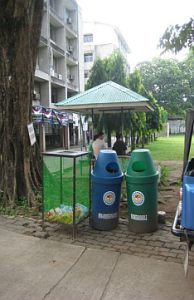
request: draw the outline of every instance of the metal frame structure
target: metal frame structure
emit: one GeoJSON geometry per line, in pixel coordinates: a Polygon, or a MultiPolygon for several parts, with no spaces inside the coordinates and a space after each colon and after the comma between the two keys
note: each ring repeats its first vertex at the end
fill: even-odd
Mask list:
{"type": "MultiPolygon", "coordinates": [[[[45,152],[41,154],[44,156],[60,157],[60,190],[61,188],[60,196],[60,200],[62,205],[62,173],[61,175],[62,169],[62,158],[65,157],[73,158],[73,208],[73,225],[70,225],[56,222],[64,226],[72,226],[73,228],[73,238],[75,237],[76,233],[76,226],[81,222],[87,218],[89,217],[90,219],[91,211],[91,183],[90,185],[91,179],[91,153],[89,152],[76,151],[64,150],[59,150],[61,151],[57,151],[45,152]],[[84,218],[76,224],[75,216],[76,196],[76,158],[86,155],[89,155],[90,159],[89,160],[89,214],[88,216],[84,218]]],[[[43,200],[42,219],[42,225],[44,228],[44,217],[45,213],[44,208],[44,188],[43,191],[43,200]]],[[[43,183],[43,187],[44,185],[44,175],[42,171],[43,183]]],[[[81,165],[80,168],[82,167],[81,165]]]]}

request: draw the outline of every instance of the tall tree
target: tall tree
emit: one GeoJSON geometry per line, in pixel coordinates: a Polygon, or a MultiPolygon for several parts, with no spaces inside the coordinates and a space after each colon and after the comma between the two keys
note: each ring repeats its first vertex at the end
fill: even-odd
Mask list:
{"type": "Polygon", "coordinates": [[[31,109],[34,86],[34,81],[35,65],[37,54],[37,48],[40,36],[43,7],[43,0],[0,0],[0,90],[0,189],[3,190],[3,198],[13,202],[21,197],[26,197],[29,205],[33,205],[35,197],[34,190],[39,188],[41,180],[40,171],[40,155],[35,146],[31,147],[28,135],[27,126],[31,121],[31,109]]]}
{"type": "MultiPolygon", "coordinates": [[[[128,123],[129,124],[132,126],[130,126],[131,134],[131,149],[135,149],[136,145],[135,144],[135,135],[137,135],[137,142],[138,144],[138,140],[142,138],[144,127],[145,129],[146,123],[146,114],[144,113],[131,113],[126,115],[125,119],[126,127],[128,123]]],[[[127,86],[133,91],[139,94],[141,94],[142,86],[141,79],[138,71],[136,69],[133,73],[129,74],[128,73],[127,82],[127,86]]]]}
{"type": "MultiPolygon", "coordinates": [[[[106,68],[108,76],[108,80],[114,81],[115,82],[123,86],[126,86],[126,80],[125,65],[126,61],[121,52],[119,49],[115,49],[111,55],[107,58],[107,63],[106,68]]],[[[106,118],[104,118],[105,122],[104,122],[106,129],[107,127],[108,139],[108,145],[110,148],[111,144],[111,133],[113,130],[118,131],[118,119],[120,124],[120,130],[121,128],[121,115],[120,113],[118,114],[110,114],[106,115],[106,118]]]]}
{"type": "Polygon", "coordinates": [[[112,54],[108,57],[107,62],[107,66],[108,80],[111,80],[121,85],[126,86],[126,79],[125,66],[126,60],[119,49],[115,49],[112,54]]]}
{"type": "Polygon", "coordinates": [[[180,70],[181,70],[184,81],[185,93],[185,99],[184,99],[188,104],[189,107],[194,107],[194,56],[192,51],[190,50],[189,54],[187,56],[180,64],[180,70]]]}
{"type": "Polygon", "coordinates": [[[154,98],[151,92],[149,94],[141,82],[141,78],[138,70],[136,69],[133,73],[129,74],[127,81],[128,83],[129,88],[145,97],[150,100],[150,101],[154,108],[154,112],[142,113],[132,113],[130,117],[131,117],[132,131],[132,149],[135,147],[134,142],[134,137],[133,135],[137,134],[137,141],[140,140],[142,141],[142,149],[144,146],[145,140],[147,140],[147,137],[158,131],[160,131],[163,127],[163,123],[167,121],[167,120],[162,121],[162,111],[163,111],[159,106],[157,102],[154,98]]]}
{"type": "Polygon", "coordinates": [[[186,88],[184,78],[180,68],[180,63],[174,59],[168,60],[156,58],[151,61],[146,61],[138,64],[137,69],[139,70],[142,81],[142,83],[147,91],[152,93],[154,97],[157,101],[160,107],[164,107],[164,109],[168,111],[170,115],[175,115],[179,114],[184,115],[184,111],[187,106],[187,102],[185,102],[185,96],[186,88]]]}
{"type": "Polygon", "coordinates": [[[192,17],[189,22],[184,24],[181,26],[177,24],[178,25],[172,26],[172,25],[168,27],[161,38],[159,42],[159,47],[163,49],[163,53],[168,52],[166,51],[171,51],[175,53],[179,52],[184,48],[188,48],[193,50],[194,53],[194,20],[192,17]]]}
{"type": "Polygon", "coordinates": [[[106,70],[107,61],[106,57],[103,61],[100,57],[97,57],[95,60],[90,72],[90,76],[87,83],[85,87],[86,90],[96,86],[107,81],[108,79],[107,73],[106,70]]]}
{"type": "MultiPolygon", "coordinates": [[[[126,85],[125,63],[125,59],[120,51],[121,50],[116,49],[108,58],[101,59],[99,56],[94,63],[91,70],[91,74],[88,81],[86,85],[86,89],[88,89],[110,80],[115,82],[121,85],[126,85]]],[[[110,147],[111,139],[111,130],[118,130],[118,118],[120,121],[120,114],[107,114],[103,119],[103,116],[95,116],[93,119],[94,126],[99,129],[99,125],[102,126],[102,124],[106,127],[108,135],[108,144],[110,147]]]]}

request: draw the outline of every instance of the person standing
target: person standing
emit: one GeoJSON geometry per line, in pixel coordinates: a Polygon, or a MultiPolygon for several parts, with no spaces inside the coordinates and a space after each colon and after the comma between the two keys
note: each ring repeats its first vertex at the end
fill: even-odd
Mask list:
{"type": "Polygon", "coordinates": [[[92,159],[93,157],[93,150],[92,146],[93,142],[97,139],[98,135],[94,135],[94,141],[90,143],[89,148],[88,146],[88,151],[92,152],[92,159]]]}
{"type": "Polygon", "coordinates": [[[123,138],[121,134],[117,134],[116,137],[117,140],[116,141],[114,144],[112,149],[116,151],[117,155],[126,155],[127,145],[123,142],[123,138]]]}
{"type": "Polygon", "coordinates": [[[93,154],[95,158],[96,160],[98,156],[100,150],[105,149],[106,149],[106,145],[104,141],[104,134],[103,132],[99,132],[98,135],[97,139],[93,142],[92,146],[93,152],[93,154]]]}
{"type": "Polygon", "coordinates": [[[87,131],[87,142],[89,146],[90,140],[90,131],[87,131]]]}

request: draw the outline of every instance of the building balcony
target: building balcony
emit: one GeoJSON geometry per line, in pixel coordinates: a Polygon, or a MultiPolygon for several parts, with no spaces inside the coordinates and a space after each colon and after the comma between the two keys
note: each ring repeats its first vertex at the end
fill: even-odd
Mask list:
{"type": "Polygon", "coordinates": [[[48,41],[45,37],[41,36],[39,42],[39,47],[43,47],[48,46],[48,41]]]}
{"type": "Polygon", "coordinates": [[[65,55],[65,51],[55,44],[56,43],[51,40],[50,41],[50,44],[53,50],[54,56],[59,57],[64,57],[65,55]]]}
{"type": "Polygon", "coordinates": [[[35,74],[35,80],[39,82],[45,82],[47,81],[48,83],[49,79],[49,75],[45,72],[41,70],[40,70],[38,65],[36,65],[35,74]]]}
{"type": "Polygon", "coordinates": [[[78,87],[68,82],[67,83],[67,88],[68,88],[70,92],[78,92],[79,91],[78,87]]]}
{"type": "Polygon", "coordinates": [[[78,65],[78,60],[72,56],[72,55],[67,52],[66,51],[67,64],[70,65],[78,65]]]}
{"type": "Polygon", "coordinates": [[[74,39],[78,37],[77,31],[76,31],[73,29],[71,24],[66,23],[66,34],[69,39],[74,39]]]}
{"type": "Polygon", "coordinates": [[[61,79],[60,79],[57,77],[51,75],[51,78],[52,86],[57,87],[62,86],[60,87],[64,87],[65,86],[65,82],[61,79]]]}
{"type": "Polygon", "coordinates": [[[55,27],[60,27],[64,26],[64,20],[61,16],[57,14],[57,12],[50,7],[50,23],[55,27]]]}
{"type": "Polygon", "coordinates": [[[79,8],[78,7],[78,5],[76,1],[74,0],[67,0],[66,3],[66,5],[69,5],[67,7],[72,10],[75,9],[79,8]]]}

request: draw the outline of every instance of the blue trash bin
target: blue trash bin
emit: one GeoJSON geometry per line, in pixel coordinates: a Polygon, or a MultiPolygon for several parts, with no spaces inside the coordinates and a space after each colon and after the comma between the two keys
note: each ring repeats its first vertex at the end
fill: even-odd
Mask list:
{"type": "Polygon", "coordinates": [[[194,210],[194,175],[193,162],[192,164],[193,157],[192,160],[187,163],[183,176],[183,180],[182,199],[182,205],[181,222],[181,226],[185,227],[185,228],[190,230],[194,230],[194,216],[193,218],[194,210]]]}
{"type": "Polygon", "coordinates": [[[92,210],[91,214],[92,218],[92,226],[99,230],[110,230],[114,229],[118,226],[121,191],[121,185],[123,178],[123,174],[120,168],[118,158],[116,152],[112,150],[101,150],[99,153],[94,170],[91,172],[92,188],[92,210]]]}

